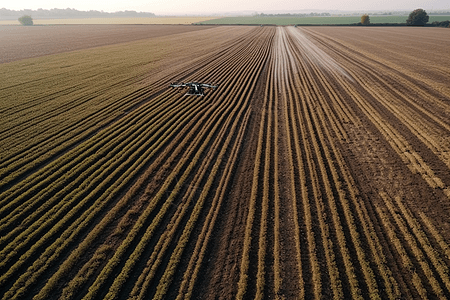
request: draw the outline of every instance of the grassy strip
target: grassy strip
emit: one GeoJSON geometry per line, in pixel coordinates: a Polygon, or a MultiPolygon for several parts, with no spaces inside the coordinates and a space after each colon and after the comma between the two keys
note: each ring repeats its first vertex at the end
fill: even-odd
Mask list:
{"type": "MultiPolygon", "coordinates": [[[[229,17],[213,19],[200,22],[198,23],[208,25],[208,24],[229,25],[258,25],[262,24],[273,25],[295,25],[293,24],[302,25],[355,25],[361,21],[361,16],[335,16],[325,17],[327,16],[319,17],[258,17],[229,17]]],[[[393,26],[399,23],[405,24],[408,16],[370,16],[370,20],[372,24],[383,23],[392,23],[393,26]]],[[[450,19],[450,16],[430,16],[429,24],[435,21],[444,21],[450,19]]]]}

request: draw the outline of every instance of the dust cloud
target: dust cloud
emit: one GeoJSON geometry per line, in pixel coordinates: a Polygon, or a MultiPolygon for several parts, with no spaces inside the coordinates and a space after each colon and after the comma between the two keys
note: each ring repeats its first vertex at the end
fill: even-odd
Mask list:
{"type": "Polygon", "coordinates": [[[287,31],[290,36],[296,43],[296,45],[300,51],[305,57],[309,61],[322,69],[330,73],[339,74],[353,81],[351,77],[337,62],[321,49],[310,40],[302,31],[303,30],[293,27],[286,27],[287,31]]]}

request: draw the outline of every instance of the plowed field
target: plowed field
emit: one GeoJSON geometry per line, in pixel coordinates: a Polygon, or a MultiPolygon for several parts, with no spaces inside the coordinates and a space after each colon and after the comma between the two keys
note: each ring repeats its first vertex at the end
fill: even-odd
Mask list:
{"type": "Polygon", "coordinates": [[[148,25],[146,26],[138,25],[68,25],[66,26],[0,26],[0,63],[10,62],[22,59],[78,50],[133,41],[181,33],[201,30],[209,28],[209,26],[157,25],[148,25]]]}
{"type": "Polygon", "coordinates": [[[438,28],[356,28],[219,27],[13,62],[0,65],[0,140],[0,294],[3,299],[327,299],[383,299],[450,298],[450,61],[448,57],[450,31],[438,28]],[[203,97],[186,96],[167,87],[173,80],[215,82],[219,88],[203,97]]]}

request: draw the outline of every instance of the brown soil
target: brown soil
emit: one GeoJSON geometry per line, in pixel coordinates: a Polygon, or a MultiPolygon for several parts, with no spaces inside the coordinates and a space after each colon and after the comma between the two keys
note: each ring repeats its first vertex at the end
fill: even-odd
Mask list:
{"type": "MultiPolygon", "coordinates": [[[[73,299],[110,297],[114,298],[271,299],[349,299],[353,298],[374,299],[450,298],[450,221],[450,89],[449,32],[439,28],[217,27],[197,33],[187,32],[167,37],[168,45],[177,45],[140,84],[156,86],[152,94],[103,129],[105,137],[124,127],[129,132],[159,130],[158,135],[171,135],[167,141],[138,136],[127,144],[143,145],[138,151],[158,147],[154,154],[141,154],[144,162],[126,188],[106,202],[105,208],[51,261],[46,273],[36,273],[37,279],[29,282],[20,277],[28,268],[16,261],[26,250],[1,254],[1,273],[11,272],[0,281],[0,292],[6,298],[16,294],[28,300],[44,292],[73,299]],[[218,82],[220,88],[203,98],[188,97],[166,89],[168,81],[175,78],[187,81],[199,79],[218,82]],[[161,109],[161,114],[135,127],[131,125],[161,109]]],[[[145,34],[174,34],[177,29],[195,30],[199,27],[169,26],[152,32],[138,31],[152,26],[135,26],[135,39],[146,38],[145,34]]],[[[57,236],[50,236],[41,246],[24,259],[31,264],[42,256],[45,260],[57,236]]],[[[81,208],[72,206],[77,215],[87,214],[100,195],[81,208]]],[[[27,182],[17,182],[0,195],[7,198],[9,192],[27,188],[27,182]]],[[[118,34],[126,27],[116,26],[114,41],[128,41],[118,34]]],[[[2,241],[2,248],[21,239],[9,236],[2,241]]],[[[133,155],[132,150],[110,159],[115,162],[133,155]]],[[[104,174],[105,182],[111,186],[120,180],[104,174]]],[[[19,216],[14,222],[27,222],[26,216],[19,216]]],[[[38,243],[40,238],[30,231],[30,236],[38,243]]],[[[37,175],[46,166],[35,166],[37,175]]],[[[108,41],[102,25],[97,28],[108,41]]],[[[10,212],[20,215],[20,206],[10,212]]],[[[66,224],[57,234],[65,234],[66,224]]],[[[101,46],[87,43],[84,47],[101,46]]]]}
{"type": "Polygon", "coordinates": [[[0,63],[12,62],[23,59],[90,48],[121,43],[182,33],[207,29],[212,27],[207,26],[169,25],[58,25],[52,26],[35,26],[31,27],[19,26],[0,26],[0,63]]]}

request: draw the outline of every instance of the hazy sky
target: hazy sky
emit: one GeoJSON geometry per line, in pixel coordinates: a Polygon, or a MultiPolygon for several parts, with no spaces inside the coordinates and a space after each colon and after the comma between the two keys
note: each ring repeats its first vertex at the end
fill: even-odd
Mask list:
{"type": "Polygon", "coordinates": [[[101,10],[109,12],[128,10],[151,12],[158,14],[189,14],[196,13],[201,14],[217,12],[218,13],[242,11],[251,11],[262,12],[278,10],[286,10],[286,12],[293,10],[313,9],[326,10],[393,10],[422,8],[426,10],[437,9],[450,9],[450,5],[448,0],[323,0],[319,1],[315,0],[215,0],[130,0],[126,1],[120,0],[79,0],[75,1],[59,0],[0,0],[0,8],[4,7],[8,9],[20,10],[25,8],[30,9],[73,8],[79,10],[101,10]]]}

